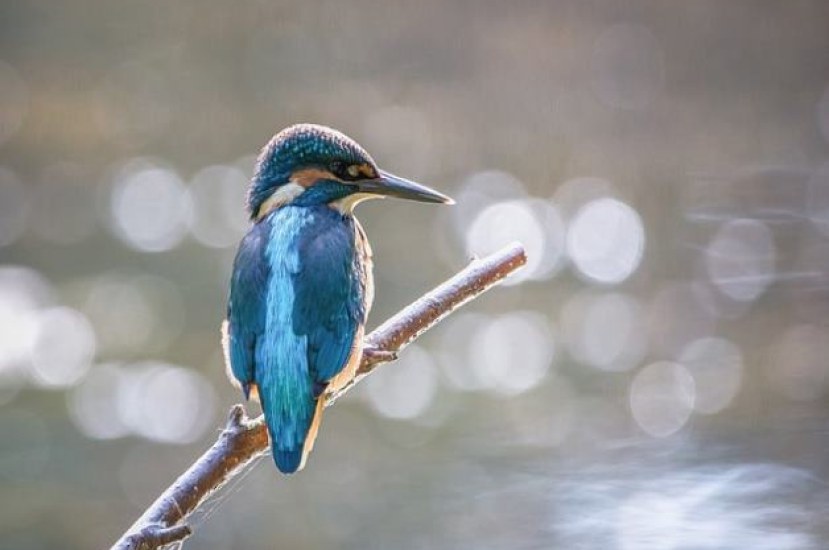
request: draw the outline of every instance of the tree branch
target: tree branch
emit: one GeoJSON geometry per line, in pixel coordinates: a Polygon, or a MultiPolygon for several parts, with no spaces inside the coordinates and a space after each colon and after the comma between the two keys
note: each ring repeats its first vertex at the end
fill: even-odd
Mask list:
{"type": "MultiPolygon", "coordinates": [[[[112,547],[112,550],[151,550],[184,539],[191,534],[191,528],[182,522],[204,501],[268,449],[268,437],[262,416],[252,421],[248,418],[242,405],[235,405],[230,412],[226,426],[216,442],[169,487],[162,494],[112,547]]],[[[393,316],[365,338],[365,344],[376,352],[365,356],[354,379],[336,394],[326,396],[326,407],[330,405],[381,364],[393,360],[398,352],[458,307],[480,295],[526,263],[526,256],[522,245],[514,244],[483,259],[473,261],[463,270],[393,316]]]]}

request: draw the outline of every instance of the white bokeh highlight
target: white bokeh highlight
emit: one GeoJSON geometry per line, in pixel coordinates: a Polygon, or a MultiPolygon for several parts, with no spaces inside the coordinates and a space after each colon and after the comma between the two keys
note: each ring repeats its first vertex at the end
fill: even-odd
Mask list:
{"type": "Polygon", "coordinates": [[[564,216],[569,220],[586,204],[602,198],[616,198],[617,192],[614,185],[606,179],[593,176],[580,176],[566,181],[558,186],[553,196],[553,202],[557,205],[564,216]]]}
{"type": "Polygon", "coordinates": [[[67,395],[67,406],[70,418],[81,433],[90,438],[105,440],[120,438],[129,434],[131,430],[122,422],[118,412],[118,399],[119,393],[125,391],[124,385],[127,381],[122,367],[112,364],[106,364],[93,367],[83,381],[67,395]]]}
{"type": "Polygon", "coordinates": [[[689,419],[694,407],[696,393],[694,379],[685,367],[677,363],[664,361],[651,364],[641,369],[636,375],[630,387],[629,402],[633,417],[642,430],[654,437],[667,437],[679,431],[689,419]]]}
{"type": "Polygon", "coordinates": [[[472,339],[488,322],[488,316],[478,312],[462,311],[454,314],[442,323],[439,333],[440,343],[437,355],[444,377],[448,384],[453,390],[469,392],[483,390],[484,382],[469,358],[469,352],[472,348],[470,343],[472,339]]]}
{"type": "Polygon", "coordinates": [[[199,373],[190,369],[161,362],[146,362],[130,366],[124,373],[125,378],[119,386],[117,408],[120,421],[135,434],[150,440],[172,444],[186,444],[198,440],[212,424],[215,413],[216,395],[210,383],[199,373]]]}
{"type": "Polygon", "coordinates": [[[507,395],[516,395],[529,390],[540,384],[551,368],[555,352],[554,339],[546,317],[536,312],[524,311],[503,314],[492,318],[480,325],[470,340],[468,359],[476,370],[478,380],[482,387],[496,394],[507,395]]]}
{"type": "Polygon", "coordinates": [[[602,294],[580,293],[575,295],[566,302],[561,313],[561,323],[564,339],[570,356],[582,363],[604,371],[625,371],[637,365],[647,350],[644,310],[635,297],[622,293],[608,293],[602,294]]]}
{"type": "Polygon", "coordinates": [[[720,412],[730,404],[738,392],[742,383],[743,363],[742,352],[735,344],[723,338],[712,337],[699,339],[687,345],[678,358],[680,363],[686,368],[693,378],[696,396],[694,403],[695,411],[705,414],[712,414],[720,412]]]}
{"type": "Polygon", "coordinates": [[[186,308],[180,289],[169,280],[151,275],[111,272],[87,281],[82,309],[95,327],[102,352],[118,357],[131,356],[141,353],[159,353],[168,348],[185,329],[186,308]]]}
{"type": "Polygon", "coordinates": [[[216,165],[207,167],[194,174],[189,187],[194,207],[190,230],[194,238],[203,245],[215,248],[225,248],[233,246],[239,241],[249,224],[248,216],[244,206],[248,179],[243,171],[233,166],[216,165]]]}
{"type": "Polygon", "coordinates": [[[487,170],[471,174],[459,184],[458,189],[453,195],[456,202],[449,211],[452,224],[455,232],[465,243],[468,230],[471,225],[483,210],[498,203],[520,200],[527,197],[527,192],[523,183],[510,173],[496,170],[487,170]]]}
{"type": "Polygon", "coordinates": [[[774,280],[776,253],[771,231],[764,223],[755,220],[739,219],[725,223],[719,230],[706,249],[705,254],[706,267],[711,281],[720,292],[737,301],[748,302],[756,300],[774,280]]]}
{"type": "Polygon", "coordinates": [[[485,208],[476,216],[466,232],[466,250],[469,255],[483,256],[496,251],[516,241],[523,244],[527,253],[527,264],[518,272],[504,281],[508,285],[517,284],[529,279],[538,280],[548,279],[559,266],[563,257],[565,227],[562,219],[553,205],[545,201],[523,200],[512,200],[493,204],[485,208]]]}
{"type": "Polygon", "coordinates": [[[0,404],[12,401],[26,383],[30,381],[32,357],[38,334],[40,309],[52,301],[53,289],[40,274],[29,268],[14,266],[0,267],[0,404]]]}
{"type": "Polygon", "coordinates": [[[40,274],[28,268],[13,266],[0,267],[0,371],[13,371],[22,372],[29,367],[32,350],[36,340],[38,328],[38,313],[40,308],[51,301],[52,288],[40,274]]]}
{"type": "Polygon", "coordinates": [[[126,244],[142,252],[160,252],[172,249],[181,242],[189,226],[192,213],[191,199],[187,189],[179,176],[172,170],[152,165],[145,162],[134,161],[119,173],[115,180],[110,200],[111,218],[113,230],[126,244]]]}
{"type": "Polygon", "coordinates": [[[625,203],[616,199],[608,198],[600,198],[584,205],[575,215],[570,224],[567,235],[567,252],[578,272],[588,279],[603,284],[617,284],[630,277],[642,261],[645,245],[645,233],[641,218],[638,213],[625,203]]]}
{"type": "Polygon", "coordinates": [[[365,380],[367,399],[373,410],[382,416],[397,420],[411,420],[422,416],[433,402],[438,388],[437,368],[433,359],[426,350],[416,345],[411,345],[402,353],[394,368],[384,369],[365,380]]]}
{"type": "Polygon", "coordinates": [[[96,353],[96,337],[92,325],[82,313],[68,307],[58,307],[41,311],[37,317],[37,327],[31,354],[31,375],[35,383],[45,388],[62,388],[74,385],[86,374],[96,353]]]}

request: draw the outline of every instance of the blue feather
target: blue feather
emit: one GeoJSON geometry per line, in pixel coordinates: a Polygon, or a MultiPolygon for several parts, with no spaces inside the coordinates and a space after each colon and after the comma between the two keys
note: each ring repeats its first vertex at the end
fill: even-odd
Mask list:
{"type": "Polygon", "coordinates": [[[264,332],[265,322],[265,311],[263,297],[265,292],[270,270],[263,253],[268,237],[267,227],[261,224],[255,224],[241,242],[236,256],[231,280],[227,314],[228,324],[228,352],[232,374],[240,383],[247,398],[254,379],[255,351],[257,339],[264,332]]]}
{"type": "Polygon", "coordinates": [[[308,361],[314,381],[321,387],[340,372],[348,359],[359,327],[365,320],[364,288],[355,243],[355,221],[350,217],[345,217],[330,208],[317,208],[317,229],[300,240],[300,271],[295,277],[296,299],[294,305],[293,324],[294,332],[308,337],[308,361]]]}
{"type": "Polygon", "coordinates": [[[363,274],[356,250],[354,220],[322,205],[318,206],[287,206],[274,211],[254,225],[242,243],[234,266],[229,313],[230,356],[232,373],[243,385],[256,383],[271,438],[273,457],[280,471],[293,472],[299,468],[305,443],[315,412],[317,400],[329,381],[345,367],[359,328],[365,321],[363,274]]]}
{"type": "Polygon", "coordinates": [[[280,450],[274,447],[272,451],[274,460],[275,463],[281,472],[286,473],[292,473],[297,471],[302,463],[303,449],[300,447],[288,450],[280,450]]]}

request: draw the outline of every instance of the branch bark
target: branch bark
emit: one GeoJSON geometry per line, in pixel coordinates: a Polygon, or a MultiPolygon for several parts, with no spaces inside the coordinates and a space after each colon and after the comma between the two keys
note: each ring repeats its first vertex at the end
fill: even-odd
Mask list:
{"type": "MultiPolygon", "coordinates": [[[[235,405],[230,411],[226,426],[216,442],[202,455],[169,487],[156,500],[113,546],[111,550],[152,550],[184,539],[191,534],[191,529],[184,522],[208,497],[251,464],[254,459],[267,451],[269,444],[263,417],[252,420],[248,418],[242,405],[235,405]]],[[[411,342],[457,308],[480,295],[526,263],[526,256],[522,245],[513,244],[483,259],[473,260],[466,268],[393,316],[365,338],[366,345],[380,352],[364,357],[355,378],[338,393],[327,397],[325,407],[329,406],[382,363],[390,361],[411,342]]]]}

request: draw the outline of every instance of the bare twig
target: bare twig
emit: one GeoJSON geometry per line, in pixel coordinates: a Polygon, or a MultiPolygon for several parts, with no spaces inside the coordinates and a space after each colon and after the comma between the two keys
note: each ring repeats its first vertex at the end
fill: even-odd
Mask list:
{"type": "MultiPolygon", "coordinates": [[[[268,449],[268,438],[262,417],[250,421],[241,405],[235,405],[230,412],[226,427],[212,446],[160,496],[113,546],[111,550],[151,550],[184,539],[191,534],[191,530],[183,521],[204,501],[268,449]]],[[[389,319],[365,338],[366,346],[373,348],[376,352],[364,358],[354,379],[338,393],[327,397],[327,407],[382,363],[394,360],[396,353],[461,305],[480,295],[526,263],[526,257],[522,246],[514,244],[483,259],[473,261],[464,269],[389,319]]]]}

